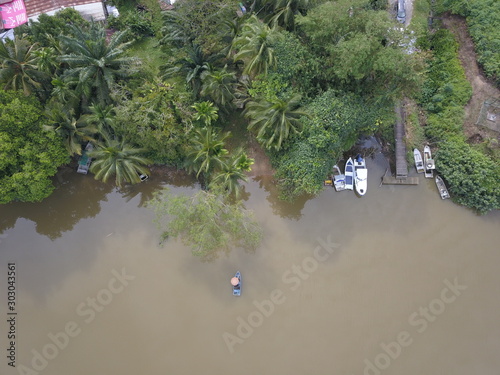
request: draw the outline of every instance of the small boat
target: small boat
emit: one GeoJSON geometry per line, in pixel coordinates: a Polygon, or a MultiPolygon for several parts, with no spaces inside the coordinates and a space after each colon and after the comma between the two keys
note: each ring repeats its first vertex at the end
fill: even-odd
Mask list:
{"type": "Polygon", "coordinates": [[[354,166],[352,158],[349,158],[346,163],[345,168],[345,189],[348,190],[353,190],[354,186],[354,166]]]}
{"type": "Polygon", "coordinates": [[[418,173],[424,173],[425,171],[422,157],[421,152],[417,149],[415,147],[414,151],[414,155],[415,165],[417,172],[418,173]]]}
{"type": "Polygon", "coordinates": [[[426,178],[433,178],[433,171],[435,168],[435,164],[433,159],[432,158],[430,147],[427,144],[424,148],[424,174],[426,178]]]}
{"type": "Polygon", "coordinates": [[[364,158],[359,154],[358,154],[354,162],[354,175],[355,187],[358,194],[362,196],[366,194],[367,186],[367,173],[366,162],[364,158]]]}
{"type": "Polygon", "coordinates": [[[241,294],[241,275],[240,271],[237,271],[235,275],[231,280],[232,290],[233,288],[233,296],[240,296],[241,294]]]}
{"type": "Polygon", "coordinates": [[[449,193],[443,180],[440,176],[436,175],[435,181],[439,192],[442,199],[449,199],[450,197],[449,193]]]}
{"type": "Polygon", "coordinates": [[[333,168],[333,184],[336,191],[342,191],[346,189],[346,178],[344,174],[341,174],[340,167],[339,169],[338,165],[334,165],[333,168]]]}

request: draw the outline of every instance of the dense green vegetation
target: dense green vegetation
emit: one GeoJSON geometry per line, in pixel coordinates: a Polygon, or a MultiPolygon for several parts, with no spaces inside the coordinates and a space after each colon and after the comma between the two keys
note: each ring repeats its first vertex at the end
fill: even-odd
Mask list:
{"type": "Polygon", "coordinates": [[[500,7],[497,0],[441,0],[438,7],[440,11],[449,11],[466,17],[469,31],[474,42],[476,50],[478,54],[478,61],[483,68],[487,76],[491,77],[500,87],[500,7]]]}
{"type": "Polygon", "coordinates": [[[436,32],[429,41],[434,56],[429,65],[429,69],[421,100],[424,107],[428,112],[427,123],[425,130],[427,136],[432,142],[440,144],[436,159],[436,166],[438,171],[446,181],[453,198],[456,202],[472,208],[481,213],[500,208],[500,185],[497,180],[500,173],[500,165],[488,156],[466,143],[462,128],[464,117],[464,106],[470,98],[472,92],[457,55],[458,47],[453,35],[447,30],[443,29],[436,32]]]}
{"type": "MultiPolygon", "coordinates": [[[[68,8],[52,17],[45,16],[16,30],[16,41],[0,44],[0,80],[5,90],[21,91],[39,108],[46,108],[40,115],[41,132],[63,147],[65,160],[78,157],[87,141],[94,144],[92,171],[96,178],[121,184],[139,182],[139,174],[147,173],[147,163],[169,164],[184,169],[196,176],[204,188],[238,197],[246,174],[253,162],[242,148],[227,146],[228,128],[245,126],[237,133],[253,135],[271,158],[283,197],[290,198],[320,192],[324,178],[343,153],[351,148],[360,135],[384,131],[392,127],[394,102],[404,97],[417,98],[428,115],[425,133],[431,142],[455,142],[447,148],[468,152],[460,132],[464,105],[472,94],[456,56],[456,43],[447,32],[427,33],[425,19],[429,4],[426,0],[415,0],[415,27],[404,29],[389,15],[384,0],[262,0],[244,1],[245,13],[238,0],[177,1],[174,9],[162,13],[156,0],[114,0],[121,13],[120,17],[109,19],[107,26],[116,32],[108,33],[102,25],[87,22],[74,10],[68,8]]],[[[466,189],[452,190],[458,201],[483,212],[496,206],[466,202],[466,189]]],[[[442,165],[444,176],[450,184],[458,164],[442,165]]],[[[30,199],[10,194],[5,201],[30,199]]],[[[470,159],[482,165],[479,158],[476,154],[470,159]]],[[[11,169],[1,171],[9,178],[11,169]]]]}

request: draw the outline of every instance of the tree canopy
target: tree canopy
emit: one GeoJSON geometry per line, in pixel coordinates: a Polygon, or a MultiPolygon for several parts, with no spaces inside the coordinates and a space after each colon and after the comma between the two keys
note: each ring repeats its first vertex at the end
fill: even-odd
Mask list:
{"type": "Polygon", "coordinates": [[[10,92],[0,91],[0,203],[7,203],[12,201],[33,202],[40,201],[52,193],[54,187],[50,178],[56,173],[59,166],[68,162],[69,158],[61,139],[53,132],[44,131],[41,120],[42,112],[40,105],[33,97],[26,97],[18,92],[10,92]]]}

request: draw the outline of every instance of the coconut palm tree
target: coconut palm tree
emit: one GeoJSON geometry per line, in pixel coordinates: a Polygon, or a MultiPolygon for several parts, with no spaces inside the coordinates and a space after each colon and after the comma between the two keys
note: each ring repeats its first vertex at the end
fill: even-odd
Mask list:
{"type": "Polygon", "coordinates": [[[207,101],[195,103],[192,107],[196,112],[193,119],[202,123],[202,126],[211,126],[212,122],[218,120],[218,108],[214,106],[213,102],[207,101]]]}
{"type": "Polygon", "coordinates": [[[201,74],[210,67],[210,63],[214,61],[219,57],[218,55],[210,56],[205,55],[199,45],[194,44],[187,49],[187,56],[174,62],[173,68],[171,65],[161,67],[164,73],[164,77],[168,78],[178,73],[185,75],[186,83],[190,84],[196,98],[199,95],[201,87],[201,74]]]}
{"type": "Polygon", "coordinates": [[[300,117],[308,115],[306,113],[297,109],[300,101],[300,96],[297,95],[288,100],[284,100],[277,98],[271,101],[263,100],[249,102],[245,110],[245,116],[251,120],[247,128],[256,132],[257,140],[267,148],[269,149],[273,148],[278,151],[281,149],[284,140],[288,138],[291,132],[296,133],[300,132],[302,128],[300,117]]]}
{"type": "Polygon", "coordinates": [[[152,162],[141,155],[146,150],[132,147],[124,142],[116,139],[105,140],[103,145],[98,145],[96,149],[88,154],[95,159],[91,165],[90,171],[95,174],[95,179],[107,182],[110,178],[114,177],[117,186],[121,186],[123,182],[136,183],[140,182],[140,175],[149,173],[146,165],[152,162]]]}
{"type": "Polygon", "coordinates": [[[274,28],[269,28],[269,26],[262,22],[253,14],[243,26],[241,35],[233,40],[233,49],[239,51],[233,56],[234,61],[243,60],[245,63],[243,73],[248,75],[267,74],[268,69],[276,64],[276,59],[272,45],[274,38],[278,35],[274,28]]]}
{"type": "Polygon", "coordinates": [[[113,133],[114,128],[115,124],[115,112],[113,106],[100,104],[99,103],[89,106],[90,113],[83,115],[85,121],[96,126],[98,130],[99,135],[104,139],[109,138],[109,135],[113,133]]]}
{"type": "Polygon", "coordinates": [[[272,7],[273,13],[269,19],[269,23],[273,26],[279,25],[291,30],[295,28],[295,24],[294,20],[295,16],[298,12],[304,12],[307,8],[309,4],[309,0],[266,0],[266,4],[272,7]]]}
{"type": "Polygon", "coordinates": [[[211,181],[211,187],[220,187],[230,194],[234,193],[236,198],[239,198],[241,191],[241,186],[240,181],[247,182],[247,177],[245,173],[251,170],[251,165],[254,164],[254,159],[249,158],[242,148],[239,148],[234,151],[233,155],[229,161],[224,164],[221,170],[217,172],[211,181]]]}
{"type": "Polygon", "coordinates": [[[38,44],[31,44],[26,40],[15,37],[14,41],[0,42],[0,82],[4,84],[4,89],[18,90],[22,89],[26,96],[34,92],[42,90],[44,82],[49,78],[44,72],[38,69],[37,60],[38,58],[35,53],[38,44]]]}
{"type": "Polygon", "coordinates": [[[210,97],[214,102],[216,104],[223,108],[229,107],[234,99],[235,98],[234,93],[236,82],[236,78],[235,73],[227,71],[227,65],[223,69],[219,70],[210,69],[205,71],[201,74],[202,83],[201,95],[210,97]]]}
{"type": "Polygon", "coordinates": [[[224,147],[225,145],[225,141],[230,135],[230,133],[221,134],[209,127],[195,130],[193,136],[191,143],[191,150],[188,152],[186,166],[189,170],[195,173],[198,179],[202,175],[209,181],[211,173],[215,170],[221,170],[226,164],[226,160],[228,152],[224,147]]]}
{"type": "Polygon", "coordinates": [[[109,42],[106,41],[106,35],[105,31],[102,27],[93,25],[89,30],[84,30],[72,25],[72,31],[76,37],[62,36],[60,37],[69,53],[60,57],[60,61],[69,64],[69,69],[66,70],[65,77],[78,78],[80,88],[87,98],[91,95],[95,95],[101,104],[111,104],[110,92],[112,85],[120,78],[125,78],[128,74],[126,68],[133,60],[133,58],[123,56],[126,49],[131,42],[125,43],[123,41],[126,35],[126,31],[114,33],[109,42]]]}
{"type": "Polygon", "coordinates": [[[81,150],[82,144],[86,141],[94,141],[93,136],[97,130],[93,125],[86,123],[82,117],[76,118],[73,110],[66,107],[61,103],[50,103],[46,111],[46,123],[43,127],[47,130],[53,131],[60,135],[67,150],[70,155],[76,154],[81,155],[81,150]]]}

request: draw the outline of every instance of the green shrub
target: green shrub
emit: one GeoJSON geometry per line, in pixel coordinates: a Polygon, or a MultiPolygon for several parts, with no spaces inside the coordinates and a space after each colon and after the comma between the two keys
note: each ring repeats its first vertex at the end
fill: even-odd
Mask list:
{"type": "Polygon", "coordinates": [[[500,185],[498,182],[498,176],[500,176],[500,166],[485,155],[473,148],[461,138],[455,137],[449,139],[441,144],[436,156],[436,167],[445,180],[454,201],[471,208],[482,214],[495,209],[500,209],[500,185]]]}

